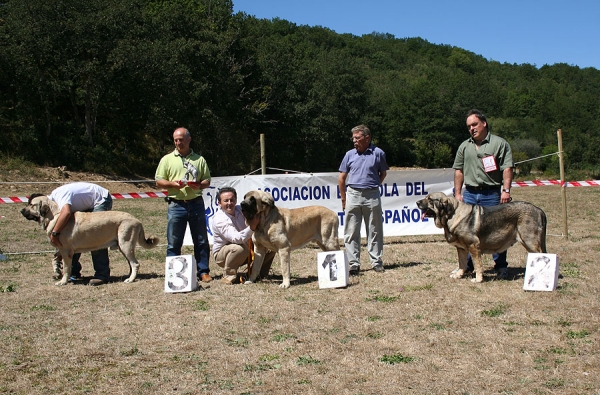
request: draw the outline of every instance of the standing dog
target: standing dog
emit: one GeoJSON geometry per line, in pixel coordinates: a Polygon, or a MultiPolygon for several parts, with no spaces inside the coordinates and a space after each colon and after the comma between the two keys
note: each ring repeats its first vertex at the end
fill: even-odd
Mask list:
{"type": "Polygon", "coordinates": [[[337,214],[328,208],[321,206],[309,206],[293,209],[279,208],[275,206],[273,197],[269,193],[258,190],[247,192],[241,204],[242,212],[247,221],[259,216],[259,222],[253,236],[255,258],[252,272],[246,284],[254,282],[260,271],[267,250],[279,252],[283,281],[280,288],[290,288],[290,255],[292,250],[299,248],[311,241],[316,242],[323,251],[330,251],[339,250],[338,230],[339,222],[337,214]]]}
{"type": "MultiPolygon", "coordinates": [[[[142,223],[129,213],[115,211],[105,211],[103,212],[75,212],[61,231],[59,238],[62,245],[58,250],[63,259],[63,270],[62,279],[55,285],[66,285],[71,274],[72,259],[74,254],[93,251],[106,248],[118,248],[128,261],[130,266],[130,275],[124,282],[129,283],[134,281],[137,275],[139,264],[135,256],[135,248],[137,243],[148,250],[158,245],[159,239],[153,236],[146,238],[142,223]]],[[[27,206],[20,211],[26,219],[38,222],[49,236],[58,218],[58,207],[55,202],[49,200],[47,196],[38,196],[31,200],[27,206]]]]}
{"type": "Polygon", "coordinates": [[[488,207],[467,204],[445,194],[439,192],[430,194],[425,198],[418,201],[417,205],[422,212],[422,217],[433,217],[437,227],[444,229],[445,239],[457,248],[459,263],[459,270],[450,277],[455,278],[461,278],[466,271],[468,252],[472,256],[476,277],[471,281],[476,282],[483,282],[483,275],[482,254],[491,254],[504,251],[518,241],[523,245],[528,252],[546,253],[546,215],[541,209],[527,202],[514,202],[488,207]]]}

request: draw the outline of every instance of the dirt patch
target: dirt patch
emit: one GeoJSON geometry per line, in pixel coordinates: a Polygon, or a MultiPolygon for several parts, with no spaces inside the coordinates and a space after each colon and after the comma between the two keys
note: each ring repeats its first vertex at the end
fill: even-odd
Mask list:
{"type": "Polygon", "coordinates": [[[122,193],[135,192],[154,191],[158,190],[153,179],[135,178],[130,178],[83,172],[70,171],[64,168],[40,167],[35,169],[13,170],[3,170],[0,175],[0,197],[9,197],[16,196],[23,197],[35,192],[47,194],[62,184],[81,181],[96,183],[107,189],[112,193],[122,193]]]}

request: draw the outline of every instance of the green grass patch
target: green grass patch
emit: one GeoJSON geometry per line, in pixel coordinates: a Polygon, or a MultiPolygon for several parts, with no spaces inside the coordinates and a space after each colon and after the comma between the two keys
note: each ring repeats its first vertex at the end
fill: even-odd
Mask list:
{"type": "Polygon", "coordinates": [[[544,385],[548,388],[562,388],[564,385],[564,380],[563,380],[559,378],[554,378],[544,383],[544,385]]]}
{"type": "Polygon", "coordinates": [[[192,307],[194,310],[201,311],[206,311],[209,309],[208,302],[207,302],[203,300],[198,300],[193,302],[192,307]]]}
{"type": "Polygon", "coordinates": [[[560,273],[564,276],[562,277],[571,278],[579,278],[581,277],[581,273],[579,268],[577,264],[571,263],[565,263],[567,264],[562,265],[560,269],[560,273]]]}
{"type": "Polygon", "coordinates": [[[497,317],[506,313],[506,306],[502,304],[500,304],[488,310],[483,310],[480,315],[491,317],[497,317]]]}
{"type": "Polygon", "coordinates": [[[584,329],[585,330],[577,331],[568,331],[567,334],[567,338],[572,339],[579,339],[587,337],[589,335],[588,331],[584,329]]]}
{"type": "Polygon", "coordinates": [[[301,366],[306,365],[317,365],[321,364],[321,361],[318,360],[313,358],[309,355],[305,356],[301,356],[297,359],[296,364],[301,366]]]}
{"type": "Polygon", "coordinates": [[[294,335],[285,333],[281,333],[277,332],[272,336],[271,341],[276,342],[281,342],[290,339],[294,339],[297,337],[294,335]]]}
{"type": "Polygon", "coordinates": [[[17,288],[17,285],[13,283],[9,283],[8,285],[4,286],[5,287],[0,286],[0,293],[16,292],[17,288]]]}
{"type": "Polygon", "coordinates": [[[380,295],[376,296],[371,299],[366,299],[368,300],[385,303],[391,303],[396,301],[396,300],[400,298],[397,296],[387,296],[380,295]]]}
{"type": "Polygon", "coordinates": [[[548,350],[549,353],[556,354],[566,354],[567,352],[567,350],[563,348],[557,347],[550,347],[548,350]]]}
{"type": "Polygon", "coordinates": [[[272,360],[277,360],[281,357],[277,354],[264,354],[266,355],[262,355],[259,359],[259,361],[263,362],[274,361],[272,360]]]}
{"type": "Polygon", "coordinates": [[[265,371],[275,369],[280,369],[282,365],[279,363],[270,363],[280,359],[280,356],[277,354],[266,354],[259,357],[259,364],[246,364],[244,368],[245,371],[265,371]]]}
{"type": "Polygon", "coordinates": [[[236,338],[232,339],[226,338],[225,341],[227,345],[235,347],[244,347],[248,346],[249,342],[246,338],[236,338]]]}
{"type": "Polygon", "coordinates": [[[244,371],[250,372],[269,371],[267,370],[279,369],[281,368],[281,364],[280,364],[279,364],[257,363],[259,364],[246,364],[244,367],[244,371]]]}
{"type": "Polygon", "coordinates": [[[383,363],[392,365],[402,363],[409,363],[415,361],[416,357],[404,356],[400,353],[396,353],[398,354],[390,355],[384,355],[378,360],[383,363]]]}
{"type": "Polygon", "coordinates": [[[559,319],[557,322],[557,324],[563,327],[567,327],[572,325],[572,321],[568,319],[559,319]]]}
{"type": "Polygon", "coordinates": [[[122,351],[119,353],[123,356],[132,356],[140,354],[137,344],[130,349],[122,351]]]}

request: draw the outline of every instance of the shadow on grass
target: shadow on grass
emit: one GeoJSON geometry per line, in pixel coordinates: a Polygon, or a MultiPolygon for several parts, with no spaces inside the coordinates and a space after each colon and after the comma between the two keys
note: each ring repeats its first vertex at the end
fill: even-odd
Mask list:
{"type": "Polygon", "coordinates": [[[384,268],[387,270],[391,270],[399,268],[407,268],[414,267],[422,265],[430,265],[430,263],[422,262],[416,262],[412,261],[410,262],[398,263],[384,264],[384,268]]]}

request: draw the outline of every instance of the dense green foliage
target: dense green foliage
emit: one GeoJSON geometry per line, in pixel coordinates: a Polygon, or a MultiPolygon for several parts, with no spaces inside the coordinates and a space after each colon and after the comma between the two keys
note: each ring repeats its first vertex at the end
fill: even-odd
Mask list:
{"type": "MultiPolygon", "coordinates": [[[[135,173],[151,176],[160,157],[172,149],[172,130],[185,125],[193,134],[193,149],[203,152],[214,176],[248,173],[260,167],[259,135],[266,135],[267,166],[308,172],[336,171],[345,151],[351,148],[350,129],[361,122],[370,125],[375,143],[386,151],[391,166],[451,167],[455,148],[468,136],[464,116],[472,106],[486,112],[492,131],[510,140],[518,161],[557,151],[556,130],[562,128],[568,168],[595,171],[600,162],[600,71],[563,64],[541,66],[501,64],[456,47],[435,45],[419,38],[398,39],[390,35],[375,33],[361,37],[338,34],[326,28],[302,26],[281,19],[262,20],[239,13],[234,15],[232,0],[0,0],[0,154],[21,157],[39,164],[102,172],[135,173]]],[[[557,169],[556,155],[520,166],[520,171],[557,169]]]]}

